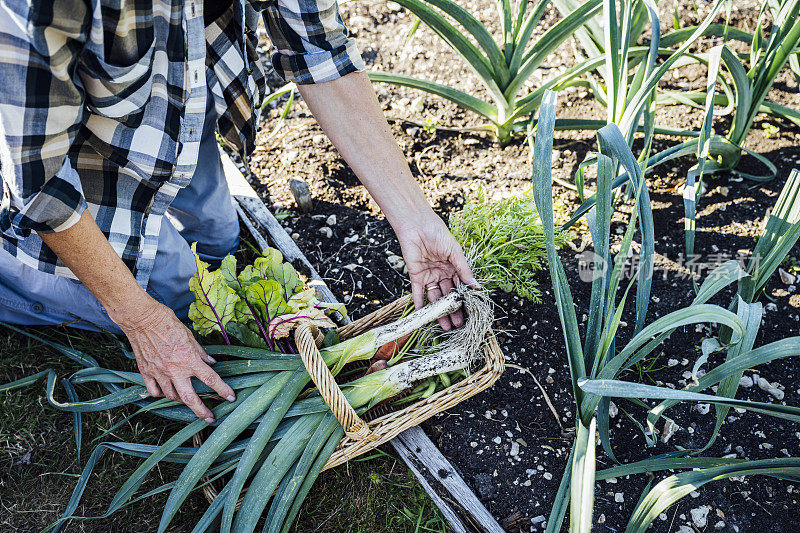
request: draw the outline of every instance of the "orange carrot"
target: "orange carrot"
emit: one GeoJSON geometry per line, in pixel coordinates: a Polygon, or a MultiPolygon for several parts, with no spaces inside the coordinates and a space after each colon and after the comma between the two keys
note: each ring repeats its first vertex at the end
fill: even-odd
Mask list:
{"type": "Polygon", "coordinates": [[[411,335],[410,334],[385,344],[378,349],[372,360],[389,360],[397,354],[409,339],[411,335]]]}

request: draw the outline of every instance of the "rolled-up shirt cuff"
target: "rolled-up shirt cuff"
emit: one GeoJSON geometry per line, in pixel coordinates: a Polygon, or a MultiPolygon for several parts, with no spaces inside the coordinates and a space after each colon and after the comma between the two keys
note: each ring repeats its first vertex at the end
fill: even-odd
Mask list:
{"type": "Polygon", "coordinates": [[[87,206],[78,174],[71,166],[67,157],[62,166],[52,178],[48,179],[39,191],[23,202],[14,201],[6,189],[0,209],[0,225],[4,234],[17,238],[27,237],[32,230],[41,233],[51,233],[63,231],[70,228],[79,221],[87,206]]]}
{"type": "Polygon", "coordinates": [[[278,74],[288,81],[294,81],[297,85],[318,83],[332,81],[352,72],[363,71],[366,67],[354,39],[348,39],[345,43],[330,50],[322,50],[314,52],[304,52],[280,51],[273,53],[271,59],[274,67],[278,74]]]}

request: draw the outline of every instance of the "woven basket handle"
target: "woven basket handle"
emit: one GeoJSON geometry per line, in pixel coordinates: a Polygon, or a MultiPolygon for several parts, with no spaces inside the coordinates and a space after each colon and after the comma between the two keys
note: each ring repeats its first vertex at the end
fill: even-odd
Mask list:
{"type": "Polygon", "coordinates": [[[344,429],[347,437],[359,441],[371,441],[376,439],[377,435],[372,432],[366,422],[361,419],[345,397],[324,361],[314,340],[313,326],[307,322],[303,322],[295,329],[295,340],[302,360],[312,380],[320,392],[323,399],[344,429]]]}

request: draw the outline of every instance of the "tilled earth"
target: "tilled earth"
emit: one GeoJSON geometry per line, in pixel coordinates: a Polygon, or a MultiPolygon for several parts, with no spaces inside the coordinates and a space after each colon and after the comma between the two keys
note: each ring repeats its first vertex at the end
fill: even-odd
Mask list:
{"type": "MultiPolygon", "coordinates": [[[[536,304],[499,290],[496,294],[499,338],[510,367],[493,388],[435,418],[424,428],[508,531],[542,531],[551,508],[572,443],[572,395],[561,330],[547,273],[538,276],[543,302],[536,304]],[[559,415],[557,420],[530,374],[536,376],[559,415]]],[[[276,135],[267,138],[277,123],[277,110],[266,115],[260,146],[250,163],[255,187],[273,208],[292,211],[283,223],[335,292],[343,297],[353,315],[360,316],[402,295],[410,286],[395,255],[401,255],[396,238],[374,202],[300,102],[276,135]],[[315,201],[312,214],[297,215],[287,183],[292,176],[308,181],[315,201]]],[[[712,263],[746,257],[753,247],[766,211],[772,206],[791,169],[800,166],[800,128],[762,115],[757,118],[746,147],[767,156],[778,168],[778,179],[765,183],[748,182],[728,173],[708,179],[707,192],[699,202],[696,249],[701,256],[687,266],[684,250],[682,186],[691,159],[657,168],[648,178],[655,222],[657,264],[648,321],[690,304],[693,296],[690,270],[706,276],[712,263]]],[[[481,134],[447,130],[478,125],[481,120],[442,100],[406,89],[387,86],[377,88],[381,102],[414,175],[434,209],[445,219],[480,188],[494,201],[530,187],[529,148],[519,139],[503,149],[481,134]],[[430,133],[416,124],[436,121],[439,129],[430,133]]],[[[655,520],[654,531],[795,532],[793,511],[798,509],[798,487],[787,481],[758,477],[715,482],[698,489],[655,520]]],[[[441,80],[479,96],[483,92],[473,74],[424,26],[408,39],[414,19],[394,4],[353,2],[342,6],[343,16],[356,37],[371,68],[441,80]]],[[[612,419],[612,441],[618,460],[628,462],[686,447],[701,448],[713,430],[715,413],[682,404],[667,413],[678,426],[672,438],[650,450],[626,412],[643,421],[643,411],[629,403],[617,402],[618,414],[612,419]]],[[[731,409],[720,437],[706,455],[757,459],[800,455],[800,426],[731,409]]],[[[622,378],[681,388],[688,380],[702,340],[716,333],[711,327],[676,330],[648,364],[622,378]]],[[[649,478],[641,475],[596,484],[595,530],[621,532],[649,478]]],[[[800,321],[800,290],[775,275],[763,299],[766,311],[756,346],[797,334],[800,321]]],[[[592,132],[558,132],[553,159],[553,176],[568,181],[594,144],[592,132]]],[[[800,404],[797,360],[785,359],[745,373],[746,377],[762,376],[782,388],[785,404],[800,404]]],[[[590,285],[580,280],[576,249],[587,236],[578,231],[574,244],[561,252],[573,291],[581,325],[585,327],[590,285]]],[[[605,111],[584,90],[571,88],[560,95],[558,117],[605,118],[605,111]]],[[[694,130],[700,126],[701,112],[683,107],[661,107],[658,124],[694,130]]],[[[769,98],[799,108],[798,86],[789,72],[781,75],[769,98]]],[[[688,66],[663,84],[672,89],[703,88],[705,70],[688,66]]],[[[534,84],[565,68],[571,60],[571,48],[565,45],[544,65],[534,84]]],[[[753,30],[758,11],[747,2],[734,10],[732,20],[743,29],[753,30]]],[[[483,21],[496,20],[494,3],[483,0],[461,2],[483,21]]],[[[553,192],[568,213],[579,205],[575,193],[557,185],[553,192]]],[[[756,385],[739,389],[738,397],[761,401],[778,401],[756,385]]],[[[628,211],[623,206],[616,215],[611,233],[622,234],[628,211]]],[[[686,25],[698,19],[688,2],[681,2],[681,19],[686,25]]],[[[731,286],[712,302],[727,306],[735,290],[731,286]]],[[[657,137],[655,152],[677,143],[676,138],[657,137]]],[[[752,158],[743,158],[742,171],[763,172],[752,158]]],[[[598,469],[613,466],[598,446],[598,469]]],[[[631,326],[622,328],[621,342],[630,337],[631,326]]],[[[549,10],[542,28],[557,19],[549,10]]],[[[671,21],[671,6],[661,17],[671,21]]],[[[722,132],[727,123],[723,117],[717,125],[722,132]]],[[[797,246],[789,256],[798,258],[797,246]]]]}

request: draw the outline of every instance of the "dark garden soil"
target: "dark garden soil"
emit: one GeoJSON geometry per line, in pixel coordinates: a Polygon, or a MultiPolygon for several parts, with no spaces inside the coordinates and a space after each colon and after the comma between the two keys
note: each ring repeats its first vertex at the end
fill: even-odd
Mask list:
{"type": "MultiPolygon", "coordinates": [[[[537,276],[544,297],[540,305],[500,291],[495,294],[500,341],[510,367],[493,388],[424,424],[428,433],[508,531],[541,531],[551,508],[571,446],[572,394],[562,335],[547,273],[537,276]],[[536,376],[559,413],[560,421],[551,413],[529,372],[536,376]]],[[[353,315],[360,316],[403,294],[410,287],[401,266],[393,269],[387,257],[401,254],[396,238],[375,204],[300,102],[277,135],[268,139],[280,111],[273,110],[266,118],[259,150],[250,161],[256,187],[272,207],[293,210],[283,223],[335,291],[343,297],[353,315]],[[316,204],[311,215],[297,215],[287,187],[291,176],[308,181],[316,204]]],[[[693,296],[688,267],[706,276],[710,265],[725,259],[745,257],[752,248],[767,209],[772,206],[792,167],[800,167],[800,128],[760,115],[747,140],[747,148],[767,156],[778,168],[778,179],[760,184],[725,174],[709,179],[699,206],[695,266],[685,264],[681,186],[692,161],[688,159],[656,169],[648,178],[655,222],[657,265],[648,322],[689,304],[693,296]]],[[[414,175],[435,210],[445,219],[481,187],[492,201],[520,192],[530,185],[529,150],[520,138],[504,149],[482,134],[449,131],[443,128],[479,125],[479,118],[437,98],[390,86],[378,87],[380,99],[414,175]],[[407,120],[419,123],[435,121],[440,128],[433,134],[407,120]]],[[[656,520],[653,531],[796,531],[799,486],[772,478],[755,477],[710,483],[677,504],[656,520]],[[701,515],[708,510],[705,526],[691,514],[701,515]]],[[[372,68],[415,75],[445,82],[478,95],[483,91],[470,71],[425,26],[411,39],[406,38],[414,19],[394,4],[355,2],[343,5],[342,12],[372,68]]],[[[800,426],[731,410],[720,436],[707,455],[755,459],[800,455],[800,426]]],[[[715,414],[685,403],[668,412],[679,428],[668,442],[647,450],[641,431],[625,417],[625,410],[643,421],[643,409],[618,401],[619,412],[612,421],[612,442],[619,461],[628,462],[675,450],[674,446],[701,448],[713,430],[715,414]]],[[[679,388],[687,383],[702,340],[715,333],[711,327],[676,330],[648,366],[622,377],[679,388]]],[[[596,531],[622,531],[648,479],[641,475],[597,482],[595,519],[596,531]]],[[[797,334],[800,323],[800,290],[774,276],[763,299],[766,311],[757,345],[797,334]]],[[[554,176],[569,181],[579,162],[595,147],[592,132],[558,132],[553,161],[554,176]]],[[[800,404],[797,360],[791,359],[759,367],[758,373],[784,390],[786,404],[800,404]]],[[[558,117],[605,118],[605,112],[585,90],[575,88],[559,95],[558,117]]],[[[565,247],[561,254],[574,295],[579,319],[585,326],[590,285],[580,280],[575,250],[565,247]]],[[[697,130],[702,113],[683,107],[660,108],[658,124],[697,130]]],[[[798,86],[789,72],[782,74],[769,98],[799,108],[798,86]]],[[[705,69],[691,66],[665,81],[665,87],[676,89],[703,87],[705,69]]],[[[566,67],[572,55],[567,46],[541,69],[534,85],[566,67]]],[[[463,4],[483,20],[497,20],[493,2],[470,0],[463,4]]],[[[758,10],[741,6],[732,12],[733,22],[752,31],[758,10]]],[[[571,190],[556,186],[554,193],[566,214],[578,207],[577,197],[571,190]]],[[[757,386],[740,389],[738,397],[761,401],[777,401],[757,386]]],[[[685,25],[699,19],[688,2],[682,2],[681,19],[685,25]]],[[[746,172],[763,172],[753,158],[744,157],[739,168],[746,172]]],[[[622,233],[628,210],[623,206],[615,216],[614,231],[622,233]]],[[[678,142],[675,138],[657,137],[655,152],[678,142]]],[[[733,286],[712,302],[727,306],[733,294],[733,286]]],[[[598,445],[598,469],[613,466],[598,445]]],[[[671,21],[671,3],[662,15],[662,21],[671,21]]],[[[625,326],[621,338],[629,338],[632,326],[625,326]]],[[[583,235],[577,234],[573,245],[579,246],[583,235]]],[[[719,120],[719,131],[724,131],[725,119],[719,120]]],[[[797,246],[789,256],[800,257],[797,246]]],[[[546,24],[556,19],[549,11],[546,24]]]]}

